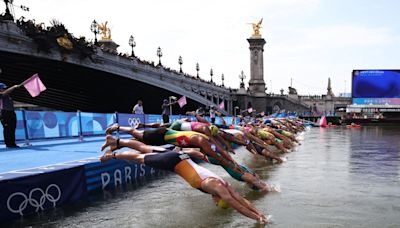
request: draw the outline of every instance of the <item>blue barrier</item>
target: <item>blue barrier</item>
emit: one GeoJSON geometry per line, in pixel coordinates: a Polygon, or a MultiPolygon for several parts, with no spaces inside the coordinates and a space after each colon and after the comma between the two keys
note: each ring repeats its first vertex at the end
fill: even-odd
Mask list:
{"type": "MultiPolygon", "coordinates": [[[[16,141],[40,139],[90,136],[103,135],[106,128],[114,123],[118,123],[122,126],[134,126],[138,123],[163,123],[162,116],[160,115],[144,115],[120,113],[105,114],[101,113],[73,112],[41,111],[16,111],[17,120],[16,137],[16,141]]],[[[172,122],[182,118],[187,118],[193,121],[197,118],[192,116],[178,115],[170,115],[170,122],[172,122]]],[[[0,141],[4,141],[3,130],[2,124],[0,127],[0,141]]],[[[227,123],[231,125],[232,117],[224,117],[227,123]]],[[[216,118],[216,124],[221,124],[220,118],[216,118]]],[[[210,117],[205,117],[206,120],[210,121],[210,117]]]]}
{"type": "Polygon", "coordinates": [[[162,117],[162,115],[153,115],[149,114],[151,115],[145,115],[145,123],[161,123],[163,122],[162,117]]]}
{"type": "Polygon", "coordinates": [[[25,111],[25,113],[27,126],[26,127],[28,139],[39,139],[50,138],[69,137],[78,136],[79,131],[78,124],[78,117],[77,113],[61,112],[25,111]]]}
{"type": "Polygon", "coordinates": [[[115,114],[109,114],[93,113],[89,113],[81,112],[80,116],[81,120],[82,136],[87,136],[102,135],[108,126],[116,122],[116,119],[115,114]]]}

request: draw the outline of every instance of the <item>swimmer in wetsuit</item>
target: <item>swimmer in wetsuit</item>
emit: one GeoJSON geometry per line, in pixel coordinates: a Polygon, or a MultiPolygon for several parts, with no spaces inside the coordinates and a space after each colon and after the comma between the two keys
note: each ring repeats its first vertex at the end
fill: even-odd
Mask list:
{"type": "MultiPolygon", "coordinates": [[[[109,134],[116,130],[129,133],[136,139],[148,145],[153,145],[158,146],[168,144],[172,144],[181,147],[187,147],[191,146],[200,148],[202,153],[212,156],[226,166],[230,168],[239,172],[243,172],[238,165],[228,153],[224,150],[220,150],[210,142],[208,136],[197,132],[191,131],[177,131],[166,128],[159,128],[148,130],[143,131],[139,131],[134,128],[128,127],[123,127],[118,125],[114,125],[106,129],[106,133],[109,134]]],[[[103,145],[101,149],[102,151],[106,146],[112,145],[111,150],[117,149],[121,144],[113,145],[112,141],[113,141],[112,137],[107,136],[106,141],[103,145]]]]}
{"type": "MultiPolygon", "coordinates": [[[[194,151],[190,155],[203,160],[209,163],[222,166],[234,179],[245,182],[251,187],[255,190],[268,191],[268,187],[265,183],[261,181],[257,175],[246,167],[242,165],[238,164],[234,164],[224,159],[218,155],[216,159],[214,156],[206,155],[197,150],[194,152],[195,149],[191,148],[185,148],[184,152],[189,151],[194,151]]],[[[125,147],[136,149],[135,146],[137,144],[135,140],[123,139],[117,139],[110,135],[106,135],[106,143],[102,147],[110,147],[111,152],[116,148],[118,143],[118,148],[125,147]]],[[[166,150],[161,147],[148,146],[155,151],[162,152],[166,150]]]]}
{"type": "Polygon", "coordinates": [[[248,186],[254,190],[266,192],[277,191],[279,191],[272,186],[270,186],[261,180],[260,179],[256,173],[255,173],[247,167],[243,165],[239,165],[245,172],[242,174],[222,165],[218,161],[211,157],[206,155],[204,155],[195,148],[182,148],[182,151],[195,158],[200,159],[208,163],[216,165],[220,165],[229,173],[231,177],[237,180],[242,182],[246,182],[248,186]]]}
{"type": "Polygon", "coordinates": [[[108,149],[100,159],[103,163],[111,159],[117,159],[135,161],[141,164],[147,165],[157,169],[171,171],[176,173],[189,183],[192,187],[212,195],[213,200],[217,202],[222,199],[225,202],[240,213],[263,224],[268,222],[267,218],[260,212],[248,201],[244,198],[231,187],[229,183],[225,181],[217,175],[193,162],[187,154],[166,150],[162,153],[153,153],[155,152],[152,147],[135,140],[130,140],[132,147],[141,153],[140,155],[134,151],[128,151],[119,153],[115,153],[108,149]]]}

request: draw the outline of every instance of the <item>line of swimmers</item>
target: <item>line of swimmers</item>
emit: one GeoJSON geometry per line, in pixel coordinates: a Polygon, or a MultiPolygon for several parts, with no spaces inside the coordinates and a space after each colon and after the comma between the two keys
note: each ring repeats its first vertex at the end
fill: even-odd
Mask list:
{"type": "Polygon", "coordinates": [[[270,149],[274,147],[278,153],[286,153],[300,143],[296,139],[295,135],[304,130],[304,123],[298,119],[284,119],[262,120],[248,124],[239,125],[227,124],[221,115],[218,115],[221,120],[222,124],[211,124],[201,116],[193,112],[186,113],[196,117],[196,122],[188,119],[181,119],[169,124],[140,124],[134,127],[126,127],[115,124],[106,129],[106,142],[102,145],[101,150],[108,148],[100,159],[103,162],[113,159],[129,160],[161,170],[168,170],[178,174],[193,187],[211,195],[216,204],[222,208],[232,207],[242,214],[262,224],[268,223],[268,218],[232,188],[230,184],[217,175],[192,161],[192,157],[215,165],[219,165],[223,168],[235,179],[246,183],[252,190],[264,192],[280,191],[279,187],[267,184],[261,180],[257,174],[247,167],[236,162],[229,153],[234,153],[232,144],[246,147],[250,153],[260,155],[264,158],[282,163],[283,159],[275,152],[270,149]],[[111,135],[115,131],[129,133],[134,139],[119,139],[111,135]],[[135,151],[114,152],[123,147],[134,149],[135,151]],[[166,144],[176,145],[173,150],[159,146],[166,144]],[[147,130],[137,130],[143,127],[147,130]]]}

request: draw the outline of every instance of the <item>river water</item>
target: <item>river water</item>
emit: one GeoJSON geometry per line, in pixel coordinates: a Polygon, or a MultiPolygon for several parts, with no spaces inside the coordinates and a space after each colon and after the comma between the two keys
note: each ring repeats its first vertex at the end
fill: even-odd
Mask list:
{"type": "MultiPolygon", "coordinates": [[[[261,159],[257,160],[253,158],[240,147],[237,151],[237,160],[252,168],[267,182],[281,185],[282,193],[263,194],[252,191],[243,184],[233,180],[218,166],[204,165],[231,182],[234,187],[264,213],[272,215],[272,222],[266,227],[400,227],[400,127],[364,127],[360,129],[335,128],[327,129],[314,128],[299,135],[303,143],[293,152],[285,155],[288,161],[280,165],[273,165],[261,159]]],[[[61,209],[33,218],[15,222],[15,226],[74,227],[262,227],[251,220],[231,209],[223,210],[214,205],[210,196],[192,188],[175,175],[169,175],[161,179],[153,180],[139,186],[132,186],[131,190],[121,191],[99,200],[68,208],[61,209]]]]}

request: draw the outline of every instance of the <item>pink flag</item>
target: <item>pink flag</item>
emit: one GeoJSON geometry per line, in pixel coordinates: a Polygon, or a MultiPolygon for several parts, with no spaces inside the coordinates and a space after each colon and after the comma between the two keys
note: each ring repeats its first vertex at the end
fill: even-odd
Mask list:
{"type": "Polygon", "coordinates": [[[225,106],[224,105],[224,101],[222,101],[219,105],[219,109],[220,109],[224,110],[225,106]]]}
{"type": "Polygon", "coordinates": [[[36,97],[37,96],[42,92],[46,90],[46,88],[45,86],[40,79],[38,75],[39,74],[34,74],[33,76],[23,82],[21,85],[23,85],[32,97],[36,97]]]}
{"type": "Polygon", "coordinates": [[[187,103],[186,98],[187,97],[183,96],[178,100],[178,103],[181,109],[184,105],[188,104],[187,103]]]}
{"type": "Polygon", "coordinates": [[[247,113],[252,113],[253,112],[253,108],[251,107],[250,108],[249,107],[247,111],[249,112],[247,113]]]}

